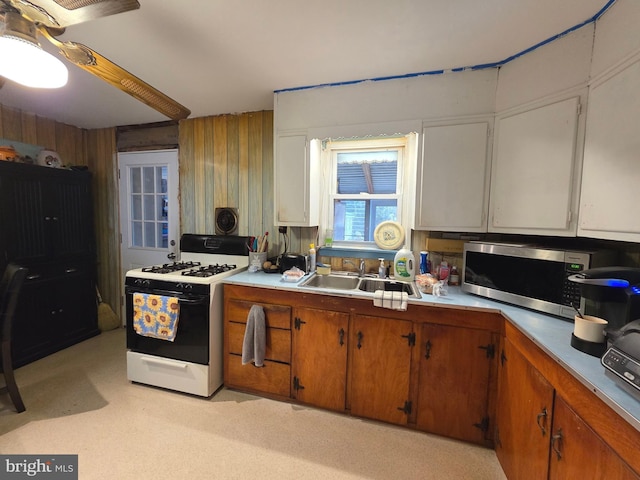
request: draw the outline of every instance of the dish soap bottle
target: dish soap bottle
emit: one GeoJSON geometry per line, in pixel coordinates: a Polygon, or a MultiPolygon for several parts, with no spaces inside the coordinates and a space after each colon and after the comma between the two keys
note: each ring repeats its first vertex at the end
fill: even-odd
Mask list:
{"type": "Polygon", "coordinates": [[[379,258],[380,263],[378,273],[379,278],[384,279],[386,278],[386,267],[384,263],[384,259],[383,258],[379,258]]]}
{"type": "Polygon", "coordinates": [[[315,272],[316,268],[316,253],[315,246],[312,242],[309,247],[309,273],[311,273],[315,272]]]}
{"type": "Polygon", "coordinates": [[[402,281],[414,281],[414,267],[415,259],[411,250],[407,249],[401,249],[396,254],[394,258],[394,279],[402,281]]]}

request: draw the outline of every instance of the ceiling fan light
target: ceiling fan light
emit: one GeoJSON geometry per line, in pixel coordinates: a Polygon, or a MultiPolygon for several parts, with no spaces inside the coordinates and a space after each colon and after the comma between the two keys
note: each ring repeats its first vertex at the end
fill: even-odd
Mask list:
{"type": "Polygon", "coordinates": [[[0,75],[28,87],[41,88],[58,88],[64,86],[68,79],[68,71],[62,61],[45,51],[38,45],[10,35],[0,36],[0,75]]]}
{"type": "Polygon", "coordinates": [[[25,86],[39,88],[58,88],[67,84],[68,74],[67,68],[61,60],[42,49],[36,38],[36,28],[34,23],[22,17],[19,13],[11,12],[6,12],[4,16],[4,22],[0,23],[0,75],[25,86]]]}

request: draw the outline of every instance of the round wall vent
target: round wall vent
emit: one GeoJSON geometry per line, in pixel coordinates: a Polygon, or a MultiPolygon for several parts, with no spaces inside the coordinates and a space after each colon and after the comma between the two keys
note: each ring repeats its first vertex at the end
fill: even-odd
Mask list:
{"type": "Polygon", "coordinates": [[[225,207],[215,208],[215,231],[216,235],[232,235],[237,233],[238,227],[238,213],[236,208],[225,207]]]}

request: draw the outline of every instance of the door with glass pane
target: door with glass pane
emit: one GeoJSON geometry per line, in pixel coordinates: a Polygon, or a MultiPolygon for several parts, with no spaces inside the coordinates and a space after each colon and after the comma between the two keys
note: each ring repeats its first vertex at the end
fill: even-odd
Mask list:
{"type": "Polygon", "coordinates": [[[178,150],[163,150],[159,151],[129,152],[118,153],[119,177],[121,250],[121,264],[123,275],[130,269],[170,262],[179,252],[178,155],[178,150]]]}

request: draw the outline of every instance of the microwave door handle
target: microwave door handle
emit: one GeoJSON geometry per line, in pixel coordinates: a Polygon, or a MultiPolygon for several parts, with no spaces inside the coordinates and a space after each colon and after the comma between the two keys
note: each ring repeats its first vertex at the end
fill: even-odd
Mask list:
{"type": "Polygon", "coordinates": [[[586,285],[590,285],[610,287],[625,288],[629,287],[630,285],[629,281],[621,279],[611,278],[586,278],[579,274],[568,276],[568,280],[578,283],[586,285]]]}

